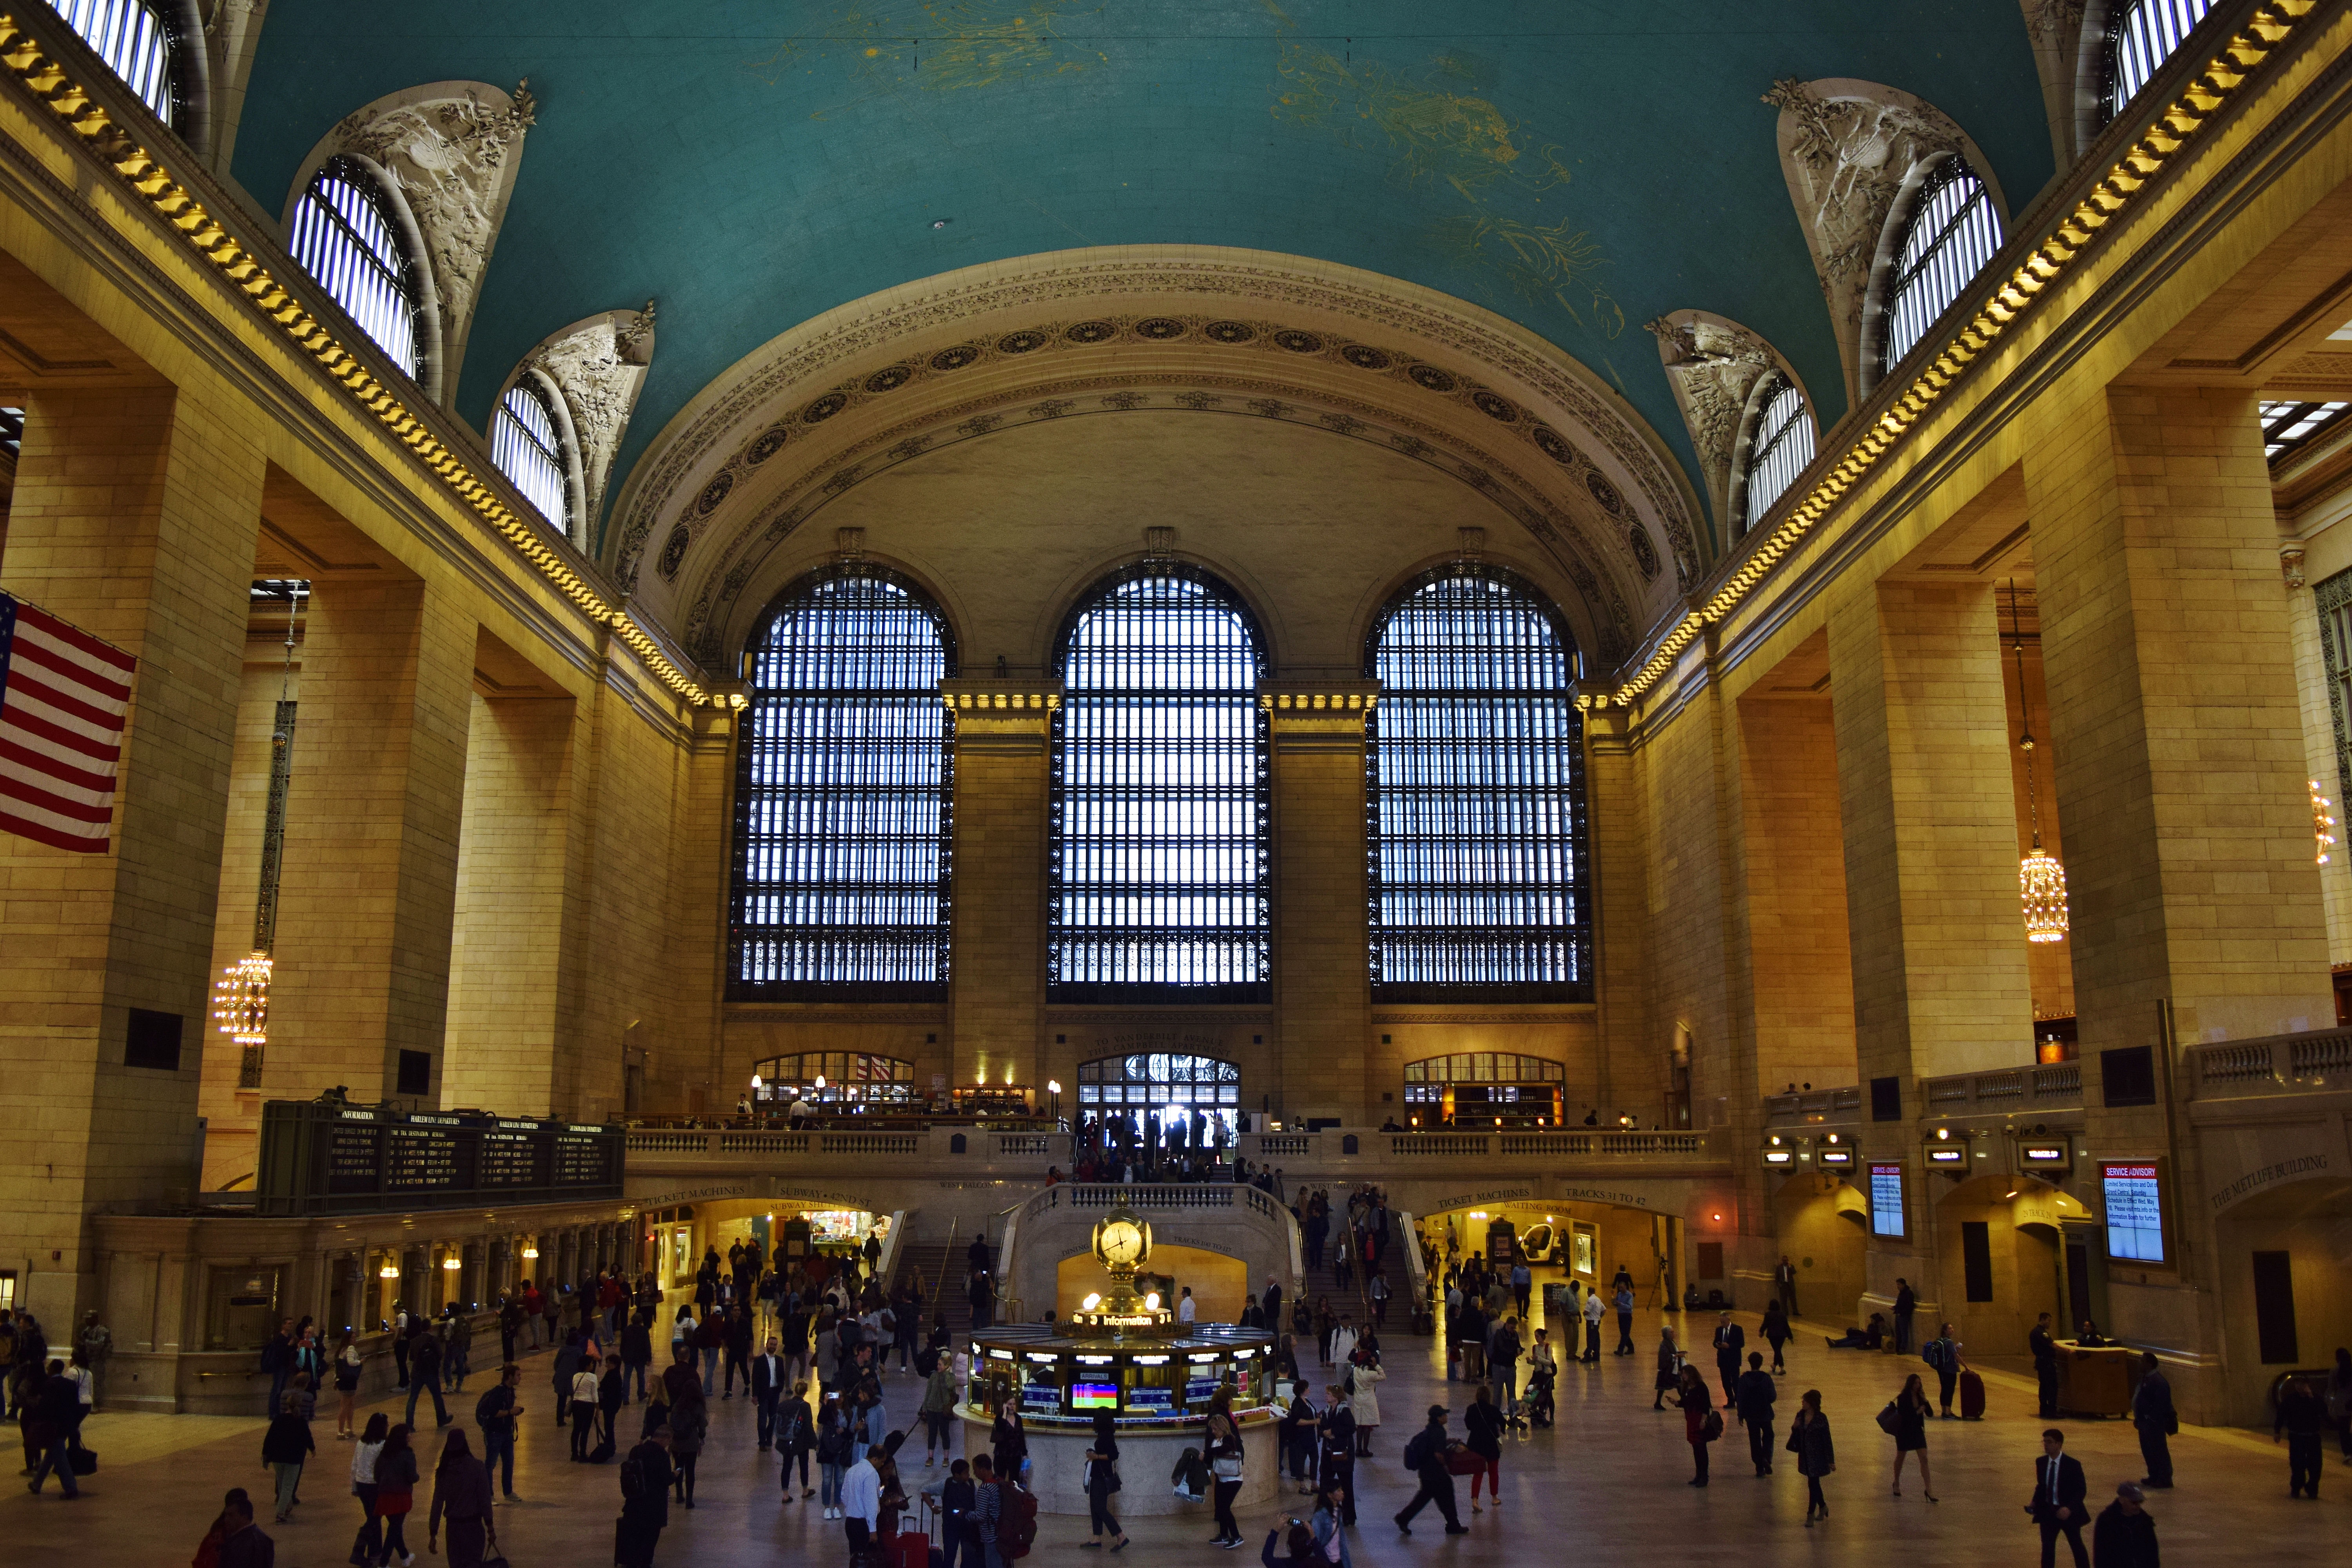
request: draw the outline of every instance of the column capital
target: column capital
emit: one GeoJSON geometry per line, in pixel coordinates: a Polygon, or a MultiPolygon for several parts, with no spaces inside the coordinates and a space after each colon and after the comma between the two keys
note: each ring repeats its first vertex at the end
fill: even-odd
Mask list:
{"type": "Polygon", "coordinates": [[[940,698],[957,720],[955,741],[959,752],[978,751],[1043,752],[1052,715],[1063,702],[1063,687],[1058,680],[1009,677],[956,677],[940,681],[940,698]]]}
{"type": "Polygon", "coordinates": [[[1365,720],[1375,709],[1381,691],[1380,682],[1371,679],[1315,680],[1297,679],[1260,682],[1258,706],[1267,714],[1276,751],[1360,749],[1365,720]]]}

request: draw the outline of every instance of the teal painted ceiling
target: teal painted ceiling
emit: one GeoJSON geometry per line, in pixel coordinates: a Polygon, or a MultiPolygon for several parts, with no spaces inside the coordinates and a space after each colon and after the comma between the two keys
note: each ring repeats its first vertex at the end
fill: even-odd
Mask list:
{"type": "Polygon", "coordinates": [[[837,5],[411,0],[396,6],[278,0],[268,11],[236,144],[234,175],[274,213],[308,150],[344,114],[382,95],[433,80],[529,81],[541,104],[470,332],[457,406],[478,427],[513,363],[549,333],[590,313],[659,300],[659,344],[612,489],[676,410],[740,356],[809,316],[888,287],[998,258],[1096,245],[1176,243],[1242,247],[1312,257],[1393,276],[1480,303],[1542,335],[1619,388],[1697,477],[1645,320],[1676,308],[1709,309],[1760,331],[1794,362],[1832,422],[1843,410],[1836,342],[1774,150],[1775,111],[1759,99],[1776,78],[1858,77],[1912,91],[1953,117],[1984,150],[2012,204],[2028,201],[2053,173],[2043,108],[2019,0],[1682,0],[1673,5],[1518,0],[1435,5],[1391,0],[983,0],[837,5]]]}

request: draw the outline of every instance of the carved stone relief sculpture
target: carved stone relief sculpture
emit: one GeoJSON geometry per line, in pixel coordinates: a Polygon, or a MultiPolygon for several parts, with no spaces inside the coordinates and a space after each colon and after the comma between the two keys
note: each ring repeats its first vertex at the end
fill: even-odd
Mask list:
{"type": "Polygon", "coordinates": [[[205,82],[207,141],[200,149],[217,174],[228,174],[247,82],[269,0],[194,0],[202,34],[205,82]]]}
{"type": "Polygon", "coordinates": [[[1965,153],[1980,174],[1988,172],[1981,155],[1957,125],[1936,108],[1907,93],[1878,84],[1838,78],[1808,82],[1785,78],[1763,97],[1779,110],[1778,142],[1784,174],[1830,310],[1845,371],[1849,405],[1864,395],[1870,378],[1862,368],[1863,316],[1871,271],[1891,214],[1913,170],[1954,153],[1965,153]]]}
{"type": "Polygon", "coordinates": [[[601,520],[611,472],[653,355],[655,309],[650,300],[643,310],[611,310],[575,322],[548,338],[526,356],[522,365],[545,376],[562,398],[572,425],[580,495],[574,542],[591,549],[601,520]]]}
{"type": "Polygon", "coordinates": [[[306,161],[287,202],[289,214],[319,167],[339,153],[364,160],[393,184],[415,222],[431,279],[438,320],[439,364],[421,380],[446,406],[453,401],[470,321],[484,274],[513,188],[524,134],[535,119],[535,100],[525,83],[511,95],[485,82],[446,81],[416,87],[377,100],[341,121],[306,161]]]}
{"type": "Polygon", "coordinates": [[[1781,361],[1762,337],[1727,318],[1685,309],[1644,323],[1657,340],[1663,365],[1696,453],[1708,502],[1717,517],[1717,537],[1727,544],[1739,531],[1730,510],[1734,455],[1745,409],[1755,384],[1781,361]]]}
{"type": "Polygon", "coordinates": [[[2037,68],[2047,114],[2054,160],[2061,169],[2074,163],[2084,143],[2078,135],[2081,109],[2077,89],[2083,85],[2081,51],[2085,21],[2086,0],[2020,0],[2037,68]]]}

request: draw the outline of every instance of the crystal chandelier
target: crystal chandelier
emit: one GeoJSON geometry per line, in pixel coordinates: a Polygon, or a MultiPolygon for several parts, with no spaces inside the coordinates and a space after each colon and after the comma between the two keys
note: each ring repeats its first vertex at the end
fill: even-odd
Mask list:
{"type": "MultiPolygon", "coordinates": [[[[2043,848],[2038,822],[2038,796],[2033,753],[2036,742],[2027,721],[2018,742],[2025,756],[2029,813],[2032,830],[2031,850],[2021,861],[2020,880],[2023,919],[2029,942],[2040,944],[2064,941],[2069,926],[2065,876],[2062,863],[2043,848]]],[[[2012,646],[2017,666],[2021,711],[2025,711],[2026,689],[2022,655],[2021,621],[2018,615],[2014,578],[2011,582],[2012,646]]]]}
{"type": "Polygon", "coordinates": [[[2320,781],[2315,779],[2308,781],[2315,844],[2315,864],[2323,866],[2330,862],[2332,850],[2336,841],[2334,831],[2338,823],[2332,814],[2332,801],[2321,792],[2320,781]]]}
{"type": "Polygon", "coordinates": [[[257,950],[226,970],[215,984],[213,1016],[223,1032],[240,1047],[259,1047],[267,1044],[268,1001],[272,960],[268,952],[257,950]]]}
{"type": "Polygon", "coordinates": [[[213,1016],[222,1033],[241,1047],[238,1088],[259,1089],[267,1042],[277,904],[286,801],[290,784],[290,751],[295,709],[290,688],[293,658],[297,643],[297,615],[308,584],[290,580],[283,583],[289,605],[284,666],[272,739],[272,758],[252,952],[223,972],[215,984],[213,1016]]]}

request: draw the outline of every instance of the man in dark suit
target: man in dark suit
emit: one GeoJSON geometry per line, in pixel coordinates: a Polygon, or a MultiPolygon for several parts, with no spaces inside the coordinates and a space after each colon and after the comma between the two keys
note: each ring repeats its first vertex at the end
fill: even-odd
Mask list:
{"type": "Polygon", "coordinates": [[[750,1369],[751,1390],[756,1405],[758,1448],[768,1451],[774,1440],[777,1411],[783,1386],[783,1363],[779,1353],[779,1339],[772,1334],[766,1341],[763,1352],[752,1359],[750,1369]]]}
{"type": "Polygon", "coordinates": [[[1719,1380],[1723,1387],[1727,1403],[1737,1401],[1736,1386],[1739,1378],[1745,1340],[1744,1330],[1733,1321],[1729,1310],[1720,1312],[1713,1341],[1719,1380]]]}
{"type": "Polygon", "coordinates": [[[2057,1392],[2056,1345],[2051,1331],[2052,1315],[2046,1312],[2040,1314],[2036,1326],[2029,1334],[2029,1348],[2036,1375],[2039,1393],[2039,1416],[2043,1419],[2054,1419],[2057,1415],[2057,1392]]]}
{"type": "Polygon", "coordinates": [[[1738,1376],[1733,1396],[1738,1421],[1748,1428],[1751,1458],[1759,1476],[1772,1473],[1773,1446],[1773,1410],[1778,1388],[1770,1374],[1762,1370],[1762,1354],[1752,1352],[1748,1358],[1748,1370],[1738,1376]]]}
{"type": "Polygon", "coordinates": [[[2144,1486],[2168,1489],[2173,1486],[2171,1456],[2168,1451],[2168,1436],[2178,1430],[2178,1417],[2169,1385],[2154,1353],[2147,1353],[2142,1357],[2142,1374],[2132,1399],[2132,1417],[2147,1470],[2144,1486]]]}
{"type": "Polygon", "coordinates": [[[1796,1290],[1796,1268],[1788,1254],[1783,1256],[1774,1276],[1776,1293],[1787,1315],[1792,1318],[1799,1315],[1796,1290]]]}
{"type": "Polygon", "coordinates": [[[2068,1542],[2075,1568],[2089,1568],[2089,1559],[2081,1538],[2085,1511],[2086,1481],[2080,1463],[2063,1453],[2064,1434],[2052,1427],[2042,1433],[2043,1458],[2037,1462],[2035,1489],[2025,1509],[2039,1526],[2042,1545],[2041,1568],[2055,1568],[2055,1542],[2062,1532],[2068,1542]]]}

